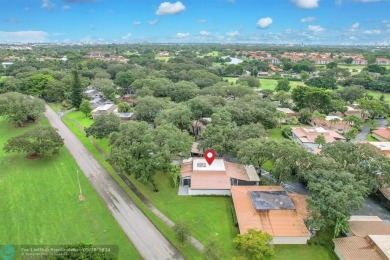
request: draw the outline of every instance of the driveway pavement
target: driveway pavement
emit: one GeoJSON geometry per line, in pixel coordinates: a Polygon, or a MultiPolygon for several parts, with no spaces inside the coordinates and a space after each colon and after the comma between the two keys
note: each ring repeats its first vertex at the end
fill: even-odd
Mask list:
{"type": "Polygon", "coordinates": [[[185,259],[178,251],[158,230],[141,211],[111,176],[95,159],[79,140],[67,127],[61,120],[59,116],[47,105],[45,114],[52,126],[58,129],[59,133],[64,139],[65,145],[72,155],[81,169],[92,185],[99,194],[111,212],[118,223],[144,259],[185,259]]]}

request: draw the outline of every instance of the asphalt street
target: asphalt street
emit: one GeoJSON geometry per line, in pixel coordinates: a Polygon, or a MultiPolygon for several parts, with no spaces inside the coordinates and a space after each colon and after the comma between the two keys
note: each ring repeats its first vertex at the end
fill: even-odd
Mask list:
{"type": "Polygon", "coordinates": [[[144,259],[185,259],[178,251],[160,232],[141,211],[111,176],[95,159],[92,155],[62,121],[59,116],[47,105],[45,114],[52,126],[56,128],[64,140],[65,145],[72,155],[81,169],[92,185],[101,197],[123,230],[144,259]]]}

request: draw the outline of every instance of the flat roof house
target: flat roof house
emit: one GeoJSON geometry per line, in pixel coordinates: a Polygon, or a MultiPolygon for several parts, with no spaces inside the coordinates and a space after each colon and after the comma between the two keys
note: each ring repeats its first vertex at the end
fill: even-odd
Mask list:
{"type": "Polygon", "coordinates": [[[351,236],[333,239],[335,246],[334,250],[339,259],[352,260],[375,260],[390,259],[390,225],[386,223],[376,216],[352,216],[348,222],[351,230],[351,236]]]}
{"type": "Polygon", "coordinates": [[[287,193],[282,186],[233,186],[231,190],[240,233],[244,234],[250,229],[260,230],[268,233],[273,236],[273,244],[306,244],[310,238],[310,234],[303,220],[307,217],[306,202],[306,197],[303,195],[287,193]]]}
{"type": "Polygon", "coordinates": [[[105,104],[96,108],[92,111],[92,115],[94,119],[99,116],[104,114],[113,113],[117,113],[118,109],[118,107],[114,104],[105,104]]]}
{"type": "Polygon", "coordinates": [[[299,143],[307,148],[310,152],[315,153],[319,153],[320,149],[319,144],[316,144],[315,141],[316,137],[323,135],[325,139],[326,143],[331,143],[340,140],[342,141],[346,139],[344,137],[335,131],[329,130],[325,130],[324,128],[320,127],[295,127],[297,128],[292,128],[292,135],[293,139],[297,141],[299,143]]]}
{"type": "Polygon", "coordinates": [[[231,187],[237,185],[258,185],[260,180],[254,166],[245,166],[240,164],[228,162],[223,159],[215,159],[211,165],[209,165],[204,158],[192,158],[181,165],[181,173],[180,180],[179,195],[231,195],[231,187]]]}

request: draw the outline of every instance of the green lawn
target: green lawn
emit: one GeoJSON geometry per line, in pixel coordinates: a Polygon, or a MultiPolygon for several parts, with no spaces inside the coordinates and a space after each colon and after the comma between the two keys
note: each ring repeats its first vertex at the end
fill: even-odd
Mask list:
{"type": "Polygon", "coordinates": [[[205,56],[210,56],[217,57],[221,54],[217,51],[214,51],[210,52],[204,55],[205,56]]]}
{"type": "MultiPolygon", "coordinates": [[[[275,89],[277,85],[277,80],[273,79],[267,79],[261,78],[260,81],[261,85],[261,89],[266,89],[275,90],[275,89]]],[[[291,89],[299,85],[303,85],[305,84],[301,81],[290,81],[291,89]]]]}
{"type": "MultiPolygon", "coordinates": [[[[4,198],[0,210],[0,218],[2,222],[0,226],[0,241],[13,245],[31,244],[44,245],[61,245],[78,242],[92,243],[98,245],[118,245],[120,259],[140,259],[139,255],[87,179],[82,173],[66,148],[61,148],[60,154],[50,159],[28,159],[22,154],[5,154],[1,148],[0,153],[0,161],[2,170],[0,172],[0,197],[4,198]],[[80,182],[86,200],[81,203],[78,199],[79,192],[76,171],[79,170],[80,182]]],[[[11,137],[26,131],[32,125],[22,128],[15,128],[9,124],[2,118],[0,118],[0,148],[11,137]]],[[[43,119],[42,124],[48,124],[47,120],[43,119]]]]}
{"type": "Polygon", "coordinates": [[[373,142],[377,142],[378,140],[377,139],[373,137],[371,133],[370,132],[367,136],[367,141],[373,142]]]}

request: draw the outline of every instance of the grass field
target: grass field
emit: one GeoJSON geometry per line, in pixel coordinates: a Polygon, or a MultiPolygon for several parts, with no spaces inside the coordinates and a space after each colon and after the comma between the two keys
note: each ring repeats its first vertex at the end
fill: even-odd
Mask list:
{"type": "MultiPolygon", "coordinates": [[[[177,195],[177,189],[172,186],[169,176],[161,173],[155,178],[159,189],[158,193],[153,192],[152,185],[145,185],[140,183],[130,176],[130,178],[140,191],[163,213],[174,222],[184,219],[191,227],[191,234],[205,245],[211,238],[215,238],[220,244],[228,259],[236,253],[232,243],[232,238],[236,235],[238,231],[233,224],[231,212],[232,202],[230,197],[182,197],[177,195]]],[[[296,256],[302,256],[298,259],[318,259],[317,256],[321,256],[321,259],[332,259],[332,253],[326,248],[322,246],[296,245],[275,246],[277,259],[297,259],[296,256]]],[[[66,119],[65,121],[78,136],[82,142],[86,144],[87,148],[92,151],[95,157],[101,157],[77,127],[73,125],[66,119]]],[[[84,126],[88,126],[93,122],[80,112],[70,112],[66,117],[77,121],[84,126]]],[[[182,250],[188,259],[189,253],[192,258],[196,258],[193,250],[187,244],[185,248],[178,248],[182,250]]],[[[104,150],[109,149],[107,143],[103,145],[104,150]]],[[[281,130],[277,129],[281,138],[281,130]]],[[[102,162],[107,169],[106,162],[102,162]]],[[[169,234],[170,230],[164,231],[169,234]]],[[[157,225],[160,229],[162,225],[157,225]]],[[[151,218],[154,216],[147,215],[151,218]]]]}
{"type": "Polygon", "coordinates": [[[172,57],[162,57],[156,56],[155,59],[157,60],[161,60],[166,62],[172,57]]]}
{"type": "MultiPolygon", "coordinates": [[[[0,153],[0,162],[2,170],[0,172],[0,195],[3,199],[0,209],[0,218],[2,222],[0,226],[0,241],[13,245],[33,244],[42,245],[61,245],[78,242],[92,243],[98,245],[118,245],[120,259],[140,259],[139,255],[91,185],[84,175],[80,172],[80,183],[86,200],[81,203],[78,199],[79,192],[76,171],[80,170],[66,148],[61,148],[60,154],[50,159],[28,159],[22,154],[5,154],[1,148],[0,153]]],[[[9,124],[2,118],[0,118],[0,148],[11,137],[26,131],[30,126],[23,128],[15,128],[9,124]]],[[[46,120],[42,120],[42,124],[48,124],[46,120]]]]}

